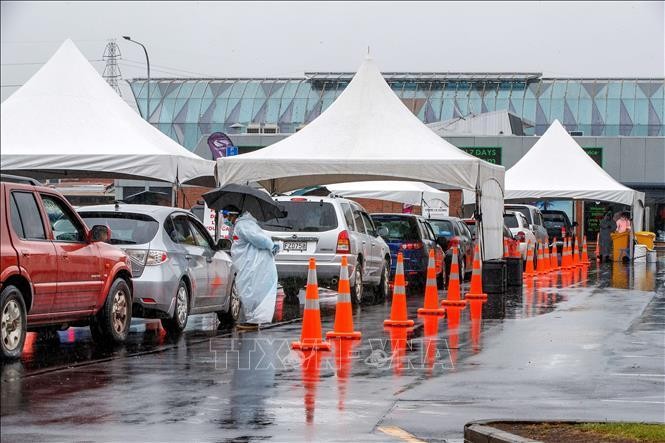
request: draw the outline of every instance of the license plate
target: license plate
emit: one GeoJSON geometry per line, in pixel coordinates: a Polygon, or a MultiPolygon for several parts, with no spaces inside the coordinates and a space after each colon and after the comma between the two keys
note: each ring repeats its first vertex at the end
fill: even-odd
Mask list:
{"type": "Polygon", "coordinates": [[[307,242],[289,241],[285,241],[284,244],[284,248],[283,246],[284,251],[306,251],[307,249],[307,242]]]}

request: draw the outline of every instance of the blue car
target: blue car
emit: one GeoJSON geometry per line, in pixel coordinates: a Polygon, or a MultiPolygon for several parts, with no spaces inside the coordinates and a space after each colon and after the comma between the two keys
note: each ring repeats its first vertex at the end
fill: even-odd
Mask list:
{"type": "Polygon", "coordinates": [[[406,214],[393,214],[380,213],[370,215],[377,228],[385,227],[383,238],[390,248],[391,260],[391,279],[394,278],[397,260],[397,253],[402,252],[404,260],[404,268],[407,284],[420,288],[424,287],[427,275],[428,258],[430,249],[434,249],[436,261],[437,282],[438,288],[443,288],[444,284],[443,261],[444,256],[443,249],[437,244],[434,232],[429,222],[425,218],[418,215],[406,214]]]}

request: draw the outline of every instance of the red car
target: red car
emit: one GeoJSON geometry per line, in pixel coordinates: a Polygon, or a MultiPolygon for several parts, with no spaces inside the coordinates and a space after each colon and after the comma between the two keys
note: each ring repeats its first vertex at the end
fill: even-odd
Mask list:
{"type": "Polygon", "coordinates": [[[44,187],[34,180],[10,176],[0,176],[0,345],[3,359],[20,357],[27,331],[45,328],[62,329],[71,326],[89,325],[94,340],[108,342],[123,342],[127,336],[131,320],[132,292],[131,272],[126,255],[120,249],[102,242],[111,236],[107,226],[96,225],[89,229],[62,195],[50,188],[44,187]]]}

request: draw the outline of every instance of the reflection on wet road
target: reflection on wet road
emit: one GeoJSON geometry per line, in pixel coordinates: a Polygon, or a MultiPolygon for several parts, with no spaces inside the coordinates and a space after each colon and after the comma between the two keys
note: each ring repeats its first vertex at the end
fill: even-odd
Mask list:
{"type": "MultiPolygon", "coordinates": [[[[663,396],[654,398],[654,389],[663,388],[662,335],[665,325],[664,262],[656,264],[612,264],[539,277],[503,296],[491,295],[486,302],[472,301],[463,309],[448,309],[445,317],[420,317],[413,328],[383,328],[383,320],[389,316],[390,303],[354,309],[354,324],[363,334],[362,342],[334,341],[331,352],[292,352],[288,344],[300,334],[301,301],[278,296],[275,319],[279,326],[252,333],[220,328],[215,315],[192,316],[183,336],[168,337],[157,321],[134,320],[128,344],[111,350],[94,345],[87,328],[74,328],[44,336],[30,334],[22,361],[2,366],[2,438],[49,440],[91,439],[164,441],[256,439],[291,440],[386,440],[386,435],[374,432],[378,425],[396,425],[421,438],[462,438],[460,421],[505,416],[522,411],[511,402],[515,394],[528,406],[529,399],[553,399],[543,410],[557,411],[556,395],[575,396],[562,380],[572,377],[593,387],[593,394],[583,393],[584,401],[601,393],[618,400],[653,401],[663,410],[663,396]],[[608,389],[606,377],[620,378],[642,373],[641,386],[617,383],[608,389]],[[478,400],[492,394],[492,407],[478,400]],[[630,355],[641,355],[642,361],[634,363],[630,355]],[[603,359],[603,368],[590,355],[603,359]],[[626,392],[608,391],[623,388],[626,392]]],[[[320,291],[324,332],[331,329],[336,293],[320,291]]],[[[408,294],[409,318],[417,319],[416,309],[422,306],[422,295],[408,294]]],[[[606,416],[620,416],[622,402],[606,402],[606,416]]]]}

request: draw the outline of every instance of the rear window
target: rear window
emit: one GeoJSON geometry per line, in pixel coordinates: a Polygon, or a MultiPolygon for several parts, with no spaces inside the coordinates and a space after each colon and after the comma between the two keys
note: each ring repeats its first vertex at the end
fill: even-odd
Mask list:
{"type": "Polygon", "coordinates": [[[518,228],[519,226],[518,219],[517,221],[517,216],[513,214],[507,214],[503,215],[504,225],[509,228],[518,228]]]}
{"type": "Polygon", "coordinates": [[[407,242],[420,241],[417,225],[415,219],[410,217],[390,216],[380,216],[372,215],[371,217],[377,229],[381,227],[387,228],[388,234],[382,238],[389,242],[407,242]]]}
{"type": "Polygon", "coordinates": [[[88,226],[101,225],[107,226],[111,231],[111,237],[107,243],[114,244],[144,244],[150,242],[155,236],[159,227],[159,223],[150,216],[142,214],[115,212],[80,212],[79,214],[88,226]]]}
{"type": "Polygon", "coordinates": [[[525,217],[528,223],[533,223],[531,217],[530,211],[528,208],[522,207],[512,207],[506,206],[506,210],[514,211],[522,213],[525,217]]]}
{"type": "Polygon", "coordinates": [[[287,213],[287,217],[277,219],[273,219],[259,223],[262,228],[269,231],[316,232],[322,232],[335,229],[338,225],[337,215],[334,207],[331,203],[311,201],[280,201],[279,203],[287,213]]]}
{"type": "Polygon", "coordinates": [[[456,235],[455,234],[454,228],[452,222],[447,220],[430,220],[430,223],[436,234],[439,238],[440,237],[450,238],[456,235]]]}
{"type": "Polygon", "coordinates": [[[564,216],[564,214],[556,213],[543,213],[543,223],[546,228],[560,228],[566,225],[567,217],[564,216]]]}

